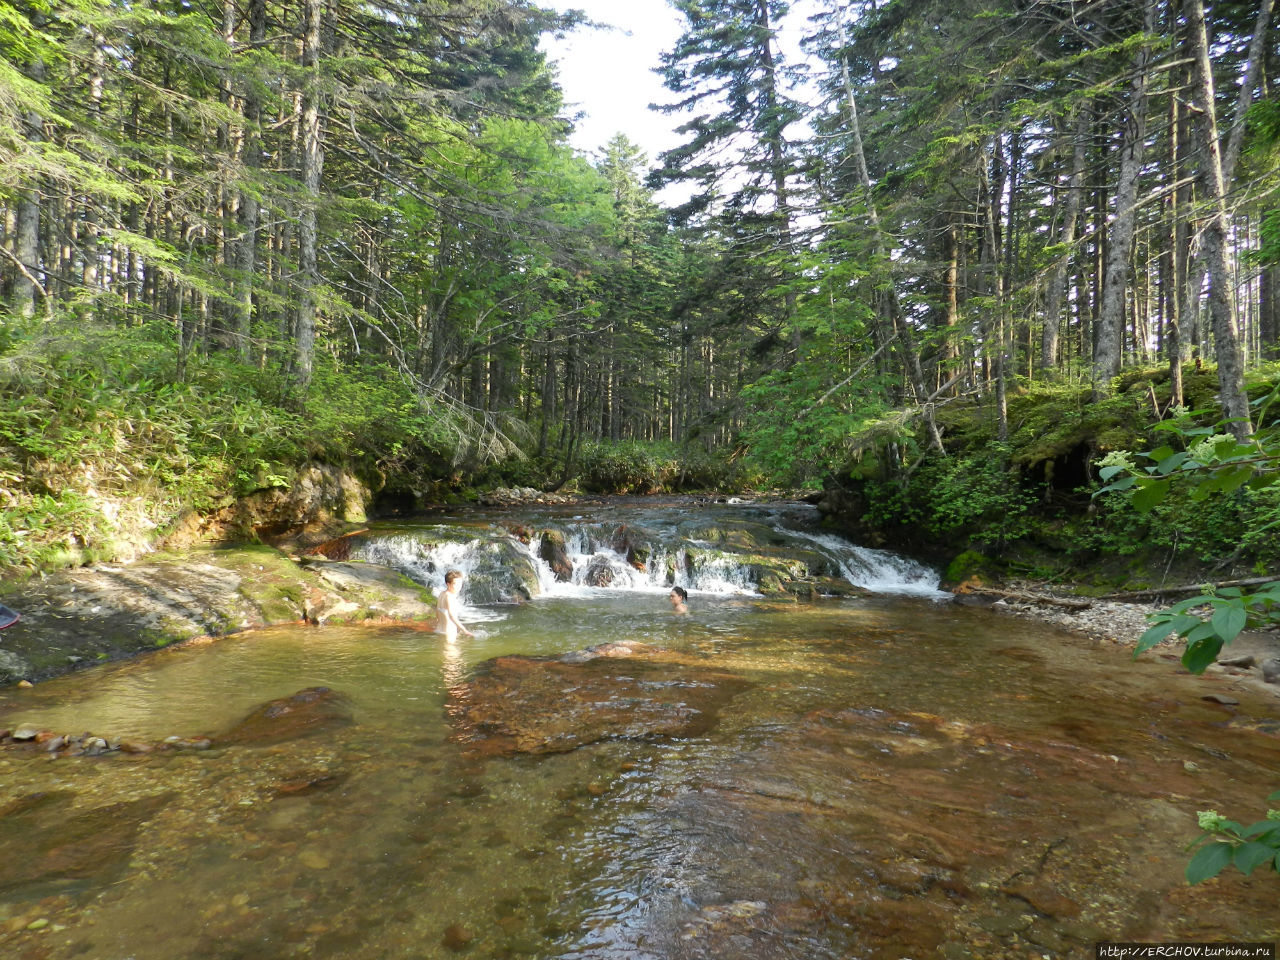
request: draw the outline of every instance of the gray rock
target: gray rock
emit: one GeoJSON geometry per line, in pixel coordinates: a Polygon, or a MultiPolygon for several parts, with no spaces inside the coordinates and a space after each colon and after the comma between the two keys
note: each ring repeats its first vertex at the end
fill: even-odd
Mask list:
{"type": "Polygon", "coordinates": [[[1280,682],[1280,657],[1272,657],[1262,661],[1261,666],[1264,681],[1268,683],[1276,683],[1280,682]]]}
{"type": "Polygon", "coordinates": [[[30,664],[17,654],[7,650],[0,650],[0,685],[16,682],[30,675],[32,671],[30,664]]]}
{"type": "Polygon", "coordinates": [[[35,739],[40,732],[38,728],[28,725],[22,725],[12,732],[12,739],[16,741],[30,741],[35,739]]]}
{"type": "Polygon", "coordinates": [[[1255,658],[1251,655],[1243,655],[1220,659],[1216,662],[1221,666],[1247,668],[1253,667],[1256,663],[1255,658]]]}

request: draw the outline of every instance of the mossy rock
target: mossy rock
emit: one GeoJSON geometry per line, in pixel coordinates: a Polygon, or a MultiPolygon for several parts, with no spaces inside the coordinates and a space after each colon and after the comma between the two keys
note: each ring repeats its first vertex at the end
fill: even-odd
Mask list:
{"type": "Polygon", "coordinates": [[[953,585],[972,580],[987,582],[995,579],[996,567],[992,560],[976,550],[966,550],[951,560],[947,565],[943,574],[943,583],[953,585]]]}

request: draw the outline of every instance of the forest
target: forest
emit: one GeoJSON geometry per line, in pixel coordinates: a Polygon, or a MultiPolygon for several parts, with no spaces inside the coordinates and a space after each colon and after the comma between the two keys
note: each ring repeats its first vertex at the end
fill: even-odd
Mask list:
{"type": "MultiPolygon", "coordinates": [[[[31,567],[88,555],[127,501],[153,527],[232,492],[280,484],[310,458],[346,463],[384,489],[450,490],[497,480],[558,487],[582,477],[619,492],[667,486],[813,488],[867,457],[880,477],[938,476],[961,452],[1018,472],[1006,445],[1026,424],[1009,407],[1041,395],[1074,409],[1112,409],[1119,436],[1086,443],[1090,455],[1144,445],[1145,422],[1186,415],[1242,442],[1271,429],[1255,402],[1273,386],[1280,357],[1280,101],[1272,90],[1280,55],[1270,1],[876,0],[831,4],[804,19],[781,0],[672,0],[685,25],[677,45],[655,53],[682,146],[650,159],[621,131],[590,158],[568,147],[572,125],[541,37],[588,26],[583,15],[516,0],[145,0],[13,0],[0,7],[0,295],[0,566],[31,567]],[[787,60],[777,39],[783,27],[804,32],[804,58],[787,60]],[[984,424],[981,444],[956,434],[960,408],[984,424]],[[664,209],[653,196],[676,184],[688,199],[664,209]]],[[[1245,514],[1256,528],[1277,509],[1273,497],[1245,514]]],[[[997,497],[970,510],[1008,513],[997,497]]]]}

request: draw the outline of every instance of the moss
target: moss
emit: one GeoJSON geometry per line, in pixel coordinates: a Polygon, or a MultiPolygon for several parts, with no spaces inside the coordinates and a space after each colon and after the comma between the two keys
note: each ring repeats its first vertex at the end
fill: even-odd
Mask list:
{"type": "Polygon", "coordinates": [[[434,606],[437,599],[433,591],[407,576],[402,573],[397,576],[399,581],[402,586],[413,591],[421,602],[428,605],[434,606]]]}
{"type": "Polygon", "coordinates": [[[943,576],[944,583],[958,584],[967,580],[976,579],[980,581],[991,579],[994,571],[994,565],[990,559],[978,551],[972,550],[966,550],[954,558],[947,564],[943,576]]]}

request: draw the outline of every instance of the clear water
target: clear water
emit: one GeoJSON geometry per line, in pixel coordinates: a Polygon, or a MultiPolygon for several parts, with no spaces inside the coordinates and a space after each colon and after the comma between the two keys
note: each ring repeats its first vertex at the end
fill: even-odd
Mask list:
{"type": "Polygon", "coordinates": [[[65,869],[19,882],[21,868],[0,866],[0,957],[102,960],[196,958],[684,958],[1092,957],[1096,940],[1268,940],[1280,935],[1275,876],[1233,877],[1191,889],[1180,878],[1196,810],[1214,807],[1246,821],[1258,817],[1277,777],[1280,737],[1252,727],[1275,717],[1276,701],[1216,679],[1189,678],[1158,657],[1131,664],[1126,651],[994,614],[912,596],[782,603],[733,592],[695,594],[688,616],[673,615],[664,596],[648,590],[598,590],[470,611],[481,636],[453,647],[418,627],[275,628],[66,677],[25,691],[0,690],[0,722],[152,740],[224,731],[260,703],[320,684],[347,696],[355,722],[334,732],[266,747],[225,747],[203,752],[49,760],[19,750],[0,751],[0,814],[40,792],[63,797],[55,819],[0,815],[0,865],[11,850],[65,869]],[[483,661],[505,654],[549,655],[625,638],[683,652],[685,662],[746,681],[705,737],[604,741],[560,755],[474,760],[452,739],[447,704],[483,661]],[[134,827],[123,856],[80,856],[65,827],[125,803],[168,794],[169,801],[134,827]],[[1231,708],[1201,700],[1206,692],[1229,693],[1241,703],[1231,708]],[[291,793],[310,779],[327,788],[291,793]]]}

